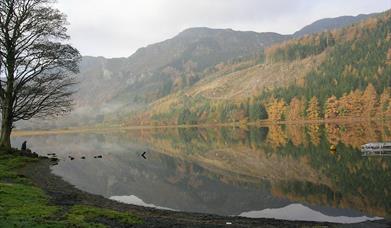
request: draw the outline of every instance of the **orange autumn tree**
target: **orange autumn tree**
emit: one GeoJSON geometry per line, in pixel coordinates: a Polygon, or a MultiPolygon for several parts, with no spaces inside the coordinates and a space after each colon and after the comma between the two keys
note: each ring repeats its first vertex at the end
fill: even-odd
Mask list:
{"type": "Polygon", "coordinates": [[[307,110],[306,109],[307,115],[307,119],[312,120],[318,120],[320,117],[320,110],[319,103],[317,97],[313,96],[309,102],[307,110]]]}
{"type": "Polygon", "coordinates": [[[357,90],[353,91],[352,91],[348,94],[344,94],[338,101],[338,116],[349,117],[359,117],[363,116],[364,104],[362,100],[362,95],[361,91],[357,90]]]}
{"type": "Polygon", "coordinates": [[[277,99],[273,97],[268,101],[266,105],[266,109],[268,116],[269,120],[274,121],[279,121],[285,119],[283,118],[286,110],[286,105],[285,101],[281,99],[277,99]]]}
{"type": "Polygon", "coordinates": [[[304,116],[305,108],[305,103],[304,99],[299,99],[301,98],[294,97],[291,101],[289,105],[289,111],[287,117],[288,120],[302,120],[304,116]]]}
{"type": "Polygon", "coordinates": [[[362,99],[362,92],[358,89],[353,92],[351,92],[349,97],[347,98],[350,100],[351,108],[351,115],[354,116],[358,117],[362,116],[363,113],[365,108],[365,103],[362,99]]]}
{"type": "Polygon", "coordinates": [[[336,118],[338,115],[338,101],[336,97],[334,96],[332,96],[328,98],[325,104],[325,119],[329,119],[336,118]]]}

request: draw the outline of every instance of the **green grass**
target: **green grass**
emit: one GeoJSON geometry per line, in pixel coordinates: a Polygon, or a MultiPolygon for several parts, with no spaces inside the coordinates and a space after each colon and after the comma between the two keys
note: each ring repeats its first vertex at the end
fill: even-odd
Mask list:
{"type": "Polygon", "coordinates": [[[83,205],[75,205],[69,208],[62,208],[62,206],[54,205],[49,202],[49,196],[44,193],[41,189],[36,187],[27,179],[17,174],[17,170],[28,163],[38,161],[34,159],[11,155],[0,152],[0,227],[106,227],[106,223],[111,225],[120,224],[129,225],[142,223],[142,220],[131,214],[107,209],[83,205]]]}
{"type": "Polygon", "coordinates": [[[4,182],[23,183],[27,184],[27,180],[23,178],[20,178],[16,171],[17,169],[22,167],[28,163],[31,162],[37,161],[37,159],[11,155],[9,154],[4,154],[0,153],[0,183],[4,182]]]}
{"type": "Polygon", "coordinates": [[[82,205],[75,205],[69,212],[67,218],[70,223],[76,225],[81,225],[87,227],[91,225],[95,227],[105,227],[101,224],[97,223],[97,219],[104,217],[108,220],[115,221],[115,223],[126,224],[140,224],[142,221],[138,218],[130,214],[106,209],[82,205]]]}

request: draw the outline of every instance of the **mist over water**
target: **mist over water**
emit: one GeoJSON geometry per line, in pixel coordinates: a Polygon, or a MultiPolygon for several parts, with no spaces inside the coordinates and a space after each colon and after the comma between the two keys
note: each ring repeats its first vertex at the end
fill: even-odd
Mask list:
{"type": "Polygon", "coordinates": [[[28,140],[28,147],[41,154],[56,153],[60,159],[59,165],[52,167],[52,172],[82,190],[126,203],[171,210],[209,213],[223,215],[237,215],[249,217],[267,217],[296,220],[328,221],[342,223],[353,223],[385,217],[390,217],[391,207],[391,161],[390,157],[361,157],[360,146],[368,142],[381,141],[391,141],[391,128],[389,123],[358,123],[341,125],[334,124],[318,125],[275,125],[259,128],[254,127],[240,128],[229,127],[221,128],[179,128],[121,131],[106,133],[53,135],[13,138],[14,146],[19,146],[24,140],[28,140]],[[330,145],[336,145],[337,151],[330,151],[330,145]],[[140,155],[146,151],[146,160],[140,155]],[[68,156],[76,157],[71,161],[68,156]],[[102,155],[101,159],[93,157],[102,155]]]}

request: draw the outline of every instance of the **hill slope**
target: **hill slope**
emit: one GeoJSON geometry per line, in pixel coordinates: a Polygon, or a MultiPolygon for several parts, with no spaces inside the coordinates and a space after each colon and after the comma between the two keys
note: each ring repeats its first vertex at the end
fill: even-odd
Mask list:
{"type": "MultiPolygon", "coordinates": [[[[91,84],[102,74],[103,78],[112,79],[109,83],[113,83],[117,84],[108,102],[113,102],[117,101],[132,103],[147,103],[168,94],[172,92],[193,84],[202,77],[201,73],[206,69],[218,63],[240,58],[251,57],[258,54],[263,48],[284,40],[285,36],[274,33],[241,32],[230,30],[199,28],[192,28],[184,31],[175,37],[171,39],[139,49],[138,51],[128,58],[120,59],[107,59],[103,60],[100,58],[94,60],[104,64],[85,64],[85,62],[91,62],[91,58],[84,59],[81,70],[81,78],[88,78],[88,87],[91,88],[91,84]],[[100,70],[100,75],[95,72],[96,69],[100,70]]],[[[94,96],[82,98],[88,101],[91,99],[96,101],[95,93],[94,96]]],[[[98,81],[94,85],[98,90],[102,83],[98,81]]],[[[111,90],[105,91],[110,94],[111,90]]]]}
{"type": "Polygon", "coordinates": [[[79,76],[81,80],[80,91],[76,98],[78,105],[83,106],[88,105],[94,107],[106,106],[109,110],[117,109],[114,107],[130,107],[137,108],[166,95],[191,85],[201,79],[205,70],[219,63],[236,59],[253,57],[259,54],[263,48],[267,47],[274,43],[283,41],[287,37],[274,33],[239,32],[231,30],[200,28],[192,28],[184,31],[174,38],[142,48],[128,58],[112,59],[85,57],[81,65],[81,72],[79,76]]]}
{"type": "Polygon", "coordinates": [[[303,84],[303,78],[313,66],[318,66],[324,57],[320,56],[311,58],[304,61],[299,60],[289,63],[258,65],[265,60],[264,50],[275,44],[289,40],[293,37],[302,36],[325,29],[333,29],[349,25],[370,15],[360,15],[356,17],[342,17],[317,21],[292,35],[282,35],[275,33],[262,33],[236,31],[229,29],[192,28],[184,31],[171,39],[141,48],[128,58],[107,59],[102,57],[84,57],[80,66],[78,92],[74,97],[76,104],[74,112],[69,116],[58,121],[38,122],[38,125],[48,127],[81,125],[117,121],[127,118],[131,112],[143,110],[156,101],[160,103],[182,92],[189,93],[190,96],[201,94],[213,99],[222,98],[227,99],[247,98],[257,95],[259,90],[287,84],[298,79],[303,84]],[[268,78],[259,79],[259,75],[269,75],[268,78]],[[293,76],[288,78],[287,74],[293,76]]]}
{"type": "Polygon", "coordinates": [[[131,120],[129,124],[196,124],[222,122],[253,121],[268,119],[273,121],[290,120],[290,121],[344,118],[383,118],[391,116],[391,101],[390,96],[391,76],[391,10],[378,16],[369,18],[357,24],[332,32],[328,31],[274,45],[265,51],[265,63],[248,61],[220,66],[215,72],[185,91],[170,96],[153,103],[147,112],[131,120]]]}

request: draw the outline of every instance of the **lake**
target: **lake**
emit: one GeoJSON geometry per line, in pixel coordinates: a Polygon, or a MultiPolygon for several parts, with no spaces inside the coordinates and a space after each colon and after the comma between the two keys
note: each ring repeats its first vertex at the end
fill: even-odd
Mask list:
{"type": "Polygon", "coordinates": [[[132,130],[120,130],[111,132],[50,135],[13,138],[13,145],[18,148],[24,140],[28,140],[28,147],[42,155],[55,152],[60,160],[59,164],[52,167],[52,172],[82,190],[127,203],[170,210],[207,213],[232,216],[236,215],[255,218],[273,218],[293,220],[325,221],[343,223],[352,223],[383,218],[391,218],[391,157],[383,156],[364,157],[360,151],[360,146],[368,142],[391,141],[391,123],[369,123],[308,125],[273,125],[266,127],[179,128],[132,130]],[[330,145],[336,145],[336,151],[330,151],[330,145]],[[101,154],[103,158],[93,158],[101,154]],[[145,152],[146,160],[141,156],[145,152]],[[68,156],[76,158],[71,160],[68,156]]]}

